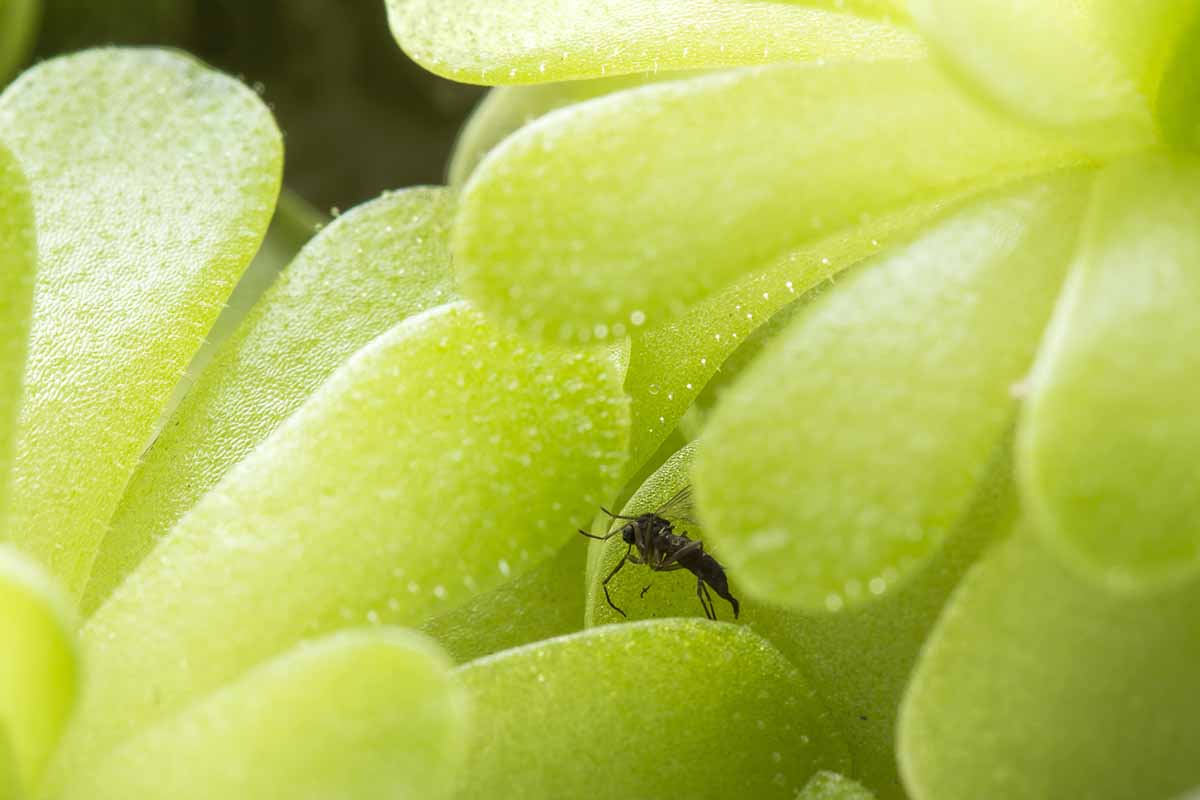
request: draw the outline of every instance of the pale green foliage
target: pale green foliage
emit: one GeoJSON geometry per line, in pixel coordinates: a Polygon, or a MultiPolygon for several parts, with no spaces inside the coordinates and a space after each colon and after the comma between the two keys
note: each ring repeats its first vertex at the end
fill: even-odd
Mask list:
{"type": "Polygon", "coordinates": [[[1132,5],[1126,0],[1073,0],[1069,3],[1032,0],[910,0],[910,10],[921,30],[950,60],[954,69],[1004,105],[1035,120],[1057,125],[1094,125],[1103,136],[1148,144],[1153,133],[1156,94],[1172,47],[1200,9],[1195,0],[1142,0],[1132,5]]]}
{"type": "Polygon", "coordinates": [[[508,651],[466,665],[457,672],[474,708],[468,760],[460,781],[460,798],[492,796],[560,798],[584,795],[598,800],[638,797],[716,797],[792,798],[818,769],[844,771],[850,763],[823,707],[800,673],[766,641],[743,628],[692,620],[667,620],[601,628],[508,651]]]}
{"type": "Polygon", "coordinates": [[[1090,156],[1067,139],[1017,125],[969,102],[935,69],[921,60],[821,66],[782,65],[707,75],[618,92],[548,116],[507,139],[476,170],[464,189],[452,247],[463,291],[484,309],[540,336],[582,340],[620,334],[641,323],[658,324],[796,246],[885,211],[1033,171],[1085,160],[1090,156]]]}
{"type": "Polygon", "coordinates": [[[76,622],[67,597],[37,565],[5,545],[0,550],[0,790],[6,783],[27,793],[33,789],[62,732],[79,690],[80,668],[75,634],[76,622]]]}
{"type": "Polygon", "coordinates": [[[65,797],[83,800],[197,800],[215,798],[341,800],[434,800],[448,796],[462,759],[467,710],[462,690],[453,683],[446,657],[423,638],[405,630],[382,628],[341,631],[322,639],[301,644],[134,737],[108,755],[98,769],[81,772],[65,797]]]}
{"type": "MultiPolygon", "coordinates": [[[[923,46],[910,30],[885,22],[827,9],[836,2],[801,3],[776,0],[612,0],[583,3],[572,0],[546,0],[536,3],[520,0],[387,0],[391,28],[399,44],[414,60],[434,72],[458,81],[487,84],[523,84],[685,69],[819,59],[910,57],[922,54],[923,46]]],[[[864,5],[881,5],[867,0],[864,5]]]]}
{"type": "Polygon", "coordinates": [[[9,483],[15,424],[22,394],[22,380],[36,264],[36,245],[31,202],[26,181],[9,152],[0,145],[0,531],[3,531],[9,483]]]}
{"type": "Polygon", "coordinates": [[[166,401],[266,229],[278,190],[281,161],[281,138],[266,107],[249,88],[182,55],[154,50],[97,50],[46,62],[25,73],[0,96],[0,136],[13,152],[30,183],[38,229],[39,263],[15,459],[10,538],[60,575],[72,592],[81,592],[105,528],[166,401]]]}
{"type": "MultiPolygon", "coordinates": [[[[931,560],[906,583],[858,607],[831,614],[822,609],[810,614],[775,608],[741,594],[737,570],[728,571],[732,593],[743,602],[739,621],[768,639],[795,664],[800,666],[829,708],[855,763],[854,775],[885,800],[905,798],[895,762],[894,729],[900,705],[914,662],[948,595],[988,542],[1009,529],[1016,509],[1015,492],[1011,484],[1010,436],[998,445],[970,509],[931,560]]],[[[612,598],[632,619],[704,615],[696,595],[695,578],[688,572],[656,573],[628,564],[609,585],[612,598]],[[653,585],[643,598],[638,593],[647,583],[653,585]]],[[[688,482],[696,447],[690,444],[671,457],[643,484],[621,513],[630,515],[654,510],[688,482]]],[[[616,536],[607,542],[594,542],[589,555],[586,618],[589,625],[616,623],[624,619],[608,606],[600,584],[627,548],[616,536]]],[[[725,556],[698,526],[683,526],[679,529],[706,541],[707,551],[720,561],[725,556]]],[[[608,532],[611,522],[604,516],[590,532],[599,535],[608,532]]],[[[720,618],[730,620],[729,607],[715,598],[720,618]]]]}
{"type": "Polygon", "coordinates": [[[1200,568],[1200,495],[1180,488],[1200,485],[1200,420],[1194,402],[1200,394],[1200,270],[1200,163],[1156,156],[1115,165],[1100,177],[1071,277],[1046,338],[1035,370],[1021,437],[1021,461],[1024,495],[1048,538],[1112,586],[1127,588],[1195,575],[1200,568]]]}
{"type": "Polygon", "coordinates": [[[974,800],[1034,800],[1093,797],[1108,800],[1142,800],[1171,797],[1200,782],[1200,697],[1195,666],[1200,658],[1200,587],[1196,584],[1140,600],[1113,594],[1073,576],[1025,530],[998,548],[967,576],[925,648],[903,709],[900,727],[900,755],[906,781],[915,800],[970,797],[974,800]]]}
{"type": "Polygon", "coordinates": [[[584,566],[587,549],[585,542],[580,537],[571,539],[553,556],[527,572],[493,590],[476,596],[460,607],[432,618],[422,625],[422,630],[431,636],[458,662],[465,662],[506,649],[580,630],[584,623],[584,566]]]}
{"type": "Polygon", "coordinates": [[[85,610],[92,611],[145,555],[172,524],[287,417],[351,354],[403,318],[448,301],[453,293],[446,242],[452,200],[443,190],[418,188],[389,195],[352,210],[323,230],[280,277],[214,358],[141,462],[115,515],[85,600],[85,610]]]}
{"type": "Polygon", "coordinates": [[[627,445],[628,412],[618,372],[605,353],[542,348],[498,331],[462,303],[432,309],[389,330],[339,369],[313,397],[221,481],[92,617],[84,633],[95,674],[80,715],[88,736],[79,736],[65,765],[76,768],[92,762],[97,752],[303,638],[370,620],[415,626],[551,556],[604,499],[615,492],[627,445]],[[253,609],[253,624],[230,624],[253,609]]]}
{"type": "Polygon", "coordinates": [[[663,73],[656,75],[638,73],[619,77],[589,80],[576,80],[526,86],[495,88],[486,95],[467,121],[455,145],[448,169],[448,180],[451,185],[461,187],[485,156],[505,138],[525,125],[557,109],[625,89],[684,76],[688,73],[663,73]]]}
{"type": "Polygon", "coordinates": [[[856,782],[836,773],[826,772],[819,772],[814,776],[795,800],[874,800],[874,796],[856,782]]]}
{"type": "Polygon", "coordinates": [[[723,398],[707,428],[696,465],[696,490],[707,532],[748,590],[764,599],[800,608],[837,610],[882,594],[920,566],[953,530],[968,507],[992,455],[1015,414],[1010,388],[1026,375],[1070,258],[1088,184],[1075,174],[977,202],[935,226],[912,243],[858,270],[809,306],[723,398]]]}

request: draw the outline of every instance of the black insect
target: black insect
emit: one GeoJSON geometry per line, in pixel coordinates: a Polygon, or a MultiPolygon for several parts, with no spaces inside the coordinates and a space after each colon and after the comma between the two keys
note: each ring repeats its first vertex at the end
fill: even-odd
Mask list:
{"type": "MultiPolygon", "coordinates": [[[[601,508],[603,512],[616,520],[625,520],[625,524],[602,536],[596,536],[580,529],[581,534],[591,539],[608,540],[619,533],[628,546],[626,553],[603,581],[602,585],[607,602],[614,610],[626,617],[625,612],[614,604],[609,594],[608,584],[627,562],[648,565],[651,570],[664,572],[687,569],[697,577],[697,593],[708,619],[717,619],[709,587],[732,605],[735,619],[739,613],[739,601],[730,594],[724,568],[715,558],[704,552],[702,542],[674,532],[674,523],[693,524],[691,486],[686,486],[652,512],[633,516],[622,516],[601,508]]],[[[650,586],[642,590],[642,597],[650,586]]]]}

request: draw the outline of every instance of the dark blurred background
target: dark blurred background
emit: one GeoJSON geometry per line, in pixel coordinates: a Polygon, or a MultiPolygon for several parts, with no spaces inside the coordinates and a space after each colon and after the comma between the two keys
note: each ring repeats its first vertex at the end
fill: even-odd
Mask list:
{"type": "Polygon", "coordinates": [[[346,209],[390,189],[424,183],[442,183],[447,156],[462,122],[482,93],[482,89],[448,82],[422,70],[403,54],[389,32],[383,0],[45,0],[34,55],[35,60],[101,44],[153,44],[180,47],[255,87],[272,108],[285,135],[286,157],[285,184],[320,210],[346,209]]]}

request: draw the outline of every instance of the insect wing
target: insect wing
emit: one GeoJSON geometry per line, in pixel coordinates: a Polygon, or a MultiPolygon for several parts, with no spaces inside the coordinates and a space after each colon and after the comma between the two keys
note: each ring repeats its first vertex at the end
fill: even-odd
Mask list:
{"type": "Polygon", "coordinates": [[[698,524],[695,518],[694,505],[691,484],[683,487],[654,511],[655,515],[668,520],[674,520],[693,525],[698,524]]]}

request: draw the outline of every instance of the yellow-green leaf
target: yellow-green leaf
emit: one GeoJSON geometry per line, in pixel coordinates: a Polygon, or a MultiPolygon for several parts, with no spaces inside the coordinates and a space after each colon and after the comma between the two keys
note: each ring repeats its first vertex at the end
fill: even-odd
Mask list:
{"type": "Polygon", "coordinates": [[[694,477],[701,515],[709,535],[748,591],[765,600],[800,609],[834,611],[878,597],[925,562],[955,528],[978,489],[994,449],[1012,423],[1016,408],[1011,390],[1027,373],[1069,262],[1090,183],[1074,174],[1029,185],[978,201],[928,230],[912,243],[858,269],[803,310],[786,331],[725,394],[710,421],[698,451],[694,477]]]}
{"type": "Polygon", "coordinates": [[[214,798],[337,800],[433,800],[449,796],[463,756],[467,711],[462,690],[452,680],[448,658],[423,637],[400,629],[378,628],[345,631],[299,645],[142,732],[113,751],[98,768],[79,773],[65,797],[81,800],[206,800],[214,798]]]}
{"type": "Polygon", "coordinates": [[[901,766],[912,800],[1044,800],[1048,798],[1095,798],[1099,800],[1140,800],[1171,797],[1200,783],[1200,679],[1195,668],[1200,656],[1200,583],[1140,599],[1118,596],[1074,576],[1040,545],[1036,535],[1026,529],[988,555],[965,579],[925,647],[905,700],[898,729],[901,766]]]}
{"type": "MultiPolygon", "coordinates": [[[[459,82],[486,84],[524,84],[674,70],[819,59],[870,59],[919,55],[924,50],[919,38],[908,29],[889,23],[819,6],[855,5],[831,2],[806,4],[776,0],[609,0],[603,3],[579,3],[572,0],[387,0],[391,30],[402,48],[424,68],[459,82]]],[[[865,0],[863,6],[881,5],[865,0]]]]}
{"type": "Polygon", "coordinates": [[[0,144],[0,538],[7,538],[5,515],[11,472],[14,433],[22,392],[32,297],[37,261],[36,238],[31,200],[26,180],[8,151],[0,144]]]}
{"type": "Polygon", "coordinates": [[[446,302],[452,294],[447,240],[452,198],[443,190],[420,188],[387,195],[344,214],[313,240],[267,292],[210,363],[138,467],[116,513],[93,572],[84,601],[85,612],[92,612],[185,512],[302,403],[349,355],[407,316],[446,302]]]}
{"type": "Polygon", "coordinates": [[[463,666],[457,672],[474,708],[469,753],[458,797],[487,797],[502,787],[505,796],[536,799],[586,796],[599,800],[639,797],[713,797],[792,798],[819,769],[844,771],[848,764],[845,748],[803,676],[767,642],[744,628],[695,620],[666,620],[600,628],[499,653],[463,666]]]}
{"type": "Polygon", "coordinates": [[[11,772],[7,782],[28,794],[34,789],[75,705],[80,679],[79,655],[75,636],[76,622],[66,595],[42,569],[19,553],[6,546],[0,549],[0,789],[5,782],[3,772],[11,772]]]}
{"type": "Polygon", "coordinates": [[[15,461],[11,539],[44,562],[76,594],[81,591],[110,518],[170,394],[265,232],[278,191],[281,165],[281,138],[268,110],[253,91],[181,54],[149,49],[103,49],[46,61],[23,75],[0,96],[0,137],[12,150],[30,183],[38,229],[39,265],[15,461]]]}
{"type": "Polygon", "coordinates": [[[615,492],[627,445],[627,407],[617,370],[605,353],[542,348],[499,331],[462,303],[429,310],[389,330],[341,367],[316,394],[209,492],[95,614],[84,630],[94,675],[81,714],[82,724],[64,769],[88,768],[99,751],[308,636],[365,621],[414,625],[457,606],[554,554],[604,499],[615,492]]]}
{"type": "Polygon", "coordinates": [[[1119,164],[1104,172],[1099,179],[1074,267],[1035,369],[1020,439],[1020,460],[1023,494],[1042,531],[1059,551],[1110,587],[1134,588],[1195,576],[1200,570],[1200,495],[1186,487],[1200,485],[1200,421],[1193,402],[1200,392],[1200,229],[1200,161],[1154,157],[1119,164]]]}
{"type": "Polygon", "coordinates": [[[511,136],[480,165],[464,189],[452,245],[462,290],[485,310],[534,334],[564,339],[604,338],[643,324],[656,325],[804,243],[891,210],[1094,157],[1066,138],[1024,127],[974,104],[923,60],[865,64],[781,65],[713,74],[627,90],[561,110],[511,136]]]}

